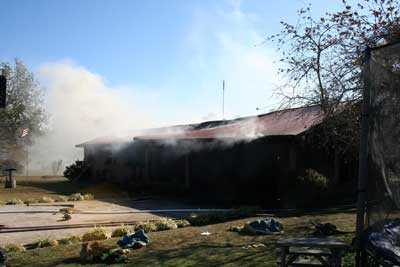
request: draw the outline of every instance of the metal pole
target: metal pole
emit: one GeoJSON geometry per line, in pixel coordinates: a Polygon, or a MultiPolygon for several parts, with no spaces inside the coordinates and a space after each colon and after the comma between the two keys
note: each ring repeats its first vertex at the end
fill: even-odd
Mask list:
{"type": "Polygon", "coordinates": [[[365,223],[366,195],[366,191],[368,175],[368,154],[369,124],[370,91],[371,85],[369,81],[370,71],[370,63],[371,51],[368,46],[364,53],[364,63],[363,72],[364,88],[363,92],[362,117],[360,131],[359,165],[358,184],[357,214],[356,229],[356,255],[355,259],[357,267],[365,266],[365,252],[362,239],[365,223]]]}
{"type": "Polygon", "coordinates": [[[224,112],[224,105],[225,91],[225,80],[223,80],[223,87],[222,85],[223,92],[222,107],[222,117],[223,121],[225,119],[224,112]]]}

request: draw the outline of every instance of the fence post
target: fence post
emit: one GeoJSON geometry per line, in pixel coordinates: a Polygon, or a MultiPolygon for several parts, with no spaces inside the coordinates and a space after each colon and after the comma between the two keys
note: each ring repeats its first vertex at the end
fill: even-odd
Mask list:
{"type": "Polygon", "coordinates": [[[364,246],[362,239],[365,223],[366,190],[368,175],[368,170],[369,132],[370,128],[369,124],[370,120],[369,116],[370,100],[370,94],[371,84],[369,80],[370,74],[370,64],[371,50],[368,46],[364,53],[363,71],[362,75],[364,83],[362,111],[361,113],[362,117],[360,131],[359,165],[357,199],[357,210],[356,233],[356,255],[355,259],[357,267],[365,266],[365,255],[364,246]]]}

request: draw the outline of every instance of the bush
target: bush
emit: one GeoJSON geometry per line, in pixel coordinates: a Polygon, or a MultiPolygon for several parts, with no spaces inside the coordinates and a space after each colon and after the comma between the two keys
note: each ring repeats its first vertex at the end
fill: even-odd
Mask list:
{"type": "Polygon", "coordinates": [[[68,200],[68,196],[56,196],[54,200],[56,202],[67,202],[68,200]]]}
{"type": "Polygon", "coordinates": [[[60,245],[58,244],[60,243],[56,240],[42,239],[43,240],[39,240],[36,244],[36,247],[39,248],[52,247],[60,245]]]}
{"type": "Polygon", "coordinates": [[[82,236],[82,241],[86,242],[88,241],[105,240],[109,238],[109,234],[106,230],[106,229],[99,227],[95,227],[94,229],[86,233],[82,236]]]}
{"type": "Polygon", "coordinates": [[[175,221],[177,225],[178,228],[182,228],[187,227],[191,225],[189,221],[185,219],[180,219],[182,220],[177,220],[175,221]]]}
{"type": "Polygon", "coordinates": [[[7,200],[5,204],[8,205],[15,205],[24,204],[24,202],[20,199],[19,199],[13,198],[15,199],[7,200]]]}
{"type": "Polygon", "coordinates": [[[52,203],[55,201],[50,197],[42,196],[44,197],[42,197],[37,201],[40,203],[52,203]]]}
{"type": "Polygon", "coordinates": [[[25,204],[29,206],[31,204],[39,203],[39,200],[35,199],[28,199],[24,201],[24,205],[25,204]]]}
{"type": "Polygon", "coordinates": [[[177,229],[178,227],[175,221],[174,220],[165,218],[165,219],[160,220],[156,222],[155,221],[156,231],[161,231],[168,230],[177,229]]]}
{"type": "Polygon", "coordinates": [[[73,194],[68,197],[68,201],[80,201],[84,200],[84,196],[80,193],[75,193],[73,194]]]}
{"type": "Polygon", "coordinates": [[[306,207],[310,206],[315,207],[318,205],[323,205],[323,198],[327,196],[326,192],[327,192],[329,180],[323,175],[313,169],[306,169],[303,174],[290,181],[288,190],[287,191],[289,202],[290,207],[306,207]]]}
{"type": "Polygon", "coordinates": [[[71,207],[67,207],[69,208],[62,208],[58,211],[61,213],[66,214],[72,214],[77,210],[71,207]]]}
{"type": "Polygon", "coordinates": [[[153,232],[157,231],[157,227],[155,223],[154,222],[146,221],[148,222],[143,222],[138,224],[135,228],[135,230],[142,229],[147,233],[149,232],[153,232]]]}
{"type": "Polygon", "coordinates": [[[26,250],[25,247],[19,244],[6,244],[4,248],[7,253],[14,252],[22,252],[26,250]]]}
{"type": "Polygon", "coordinates": [[[128,226],[124,225],[121,225],[121,227],[119,227],[113,230],[112,235],[111,233],[111,237],[122,237],[122,236],[130,234],[132,232],[132,228],[128,226]]]}
{"type": "Polygon", "coordinates": [[[316,170],[312,169],[306,169],[304,175],[300,176],[297,178],[297,182],[302,186],[307,188],[318,189],[327,189],[328,185],[328,179],[323,175],[317,172],[316,170]]]}
{"type": "Polygon", "coordinates": [[[86,200],[93,200],[94,199],[94,195],[90,193],[85,193],[87,194],[83,194],[83,199],[86,200]]]}
{"type": "Polygon", "coordinates": [[[64,238],[63,238],[59,240],[58,241],[60,245],[68,245],[81,242],[82,241],[81,237],[77,236],[72,236],[64,238]]]}
{"type": "Polygon", "coordinates": [[[64,177],[72,181],[76,180],[89,174],[89,170],[87,167],[87,166],[84,161],[74,161],[76,162],[66,167],[63,173],[64,177]]]}
{"type": "Polygon", "coordinates": [[[80,255],[81,260],[85,262],[99,262],[103,261],[103,257],[109,253],[112,248],[112,246],[95,241],[93,242],[87,242],[82,244],[80,255]]]}

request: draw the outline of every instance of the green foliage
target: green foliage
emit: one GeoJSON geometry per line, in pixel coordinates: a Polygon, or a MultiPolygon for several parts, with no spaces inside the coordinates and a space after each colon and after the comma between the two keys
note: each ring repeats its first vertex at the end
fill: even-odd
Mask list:
{"type": "Polygon", "coordinates": [[[66,167],[63,173],[64,177],[72,181],[83,177],[87,175],[88,173],[88,169],[84,161],[80,161],[78,160],[74,163],[66,167]]]}
{"type": "Polygon", "coordinates": [[[297,177],[297,182],[298,184],[306,189],[315,189],[320,190],[327,189],[328,185],[328,179],[323,175],[313,169],[306,169],[304,175],[297,177]]]}
{"type": "Polygon", "coordinates": [[[24,143],[31,144],[34,136],[42,135],[45,131],[47,120],[47,115],[44,107],[43,96],[44,91],[33,75],[21,60],[16,59],[14,64],[4,62],[0,64],[0,68],[5,70],[7,81],[7,105],[5,109],[0,109],[0,120],[6,127],[0,127],[0,153],[4,152],[9,156],[9,160],[15,161],[17,164],[24,159],[24,143]],[[20,134],[21,128],[29,128],[29,135],[25,137],[25,143],[20,142],[20,134]],[[7,153],[11,151],[13,153],[7,153]]]}
{"type": "Polygon", "coordinates": [[[290,180],[287,191],[288,199],[290,207],[314,207],[325,204],[324,198],[328,197],[328,190],[329,179],[317,171],[313,169],[306,169],[303,174],[290,180]]]}

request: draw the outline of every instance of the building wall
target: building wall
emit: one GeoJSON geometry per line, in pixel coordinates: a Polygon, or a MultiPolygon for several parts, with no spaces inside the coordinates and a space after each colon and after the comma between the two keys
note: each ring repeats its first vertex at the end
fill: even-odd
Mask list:
{"type": "Polygon", "coordinates": [[[100,180],[104,179],[135,187],[143,187],[149,190],[164,190],[173,193],[183,193],[195,200],[217,203],[242,204],[258,204],[267,207],[283,206],[285,199],[289,179],[294,178],[306,168],[313,168],[331,178],[335,170],[331,157],[318,149],[302,145],[301,137],[266,137],[250,141],[218,140],[183,140],[174,142],[168,141],[135,141],[118,146],[102,145],[85,146],[85,159],[91,166],[91,179],[100,180]]]}

